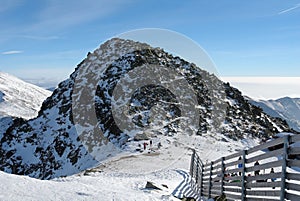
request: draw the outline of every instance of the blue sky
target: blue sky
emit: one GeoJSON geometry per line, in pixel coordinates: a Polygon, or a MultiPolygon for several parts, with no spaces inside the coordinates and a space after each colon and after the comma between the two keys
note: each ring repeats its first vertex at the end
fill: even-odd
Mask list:
{"type": "Polygon", "coordinates": [[[1,0],[0,13],[0,70],[15,75],[24,79],[57,81],[66,78],[82,60],[86,56],[87,52],[92,51],[107,39],[118,34],[135,29],[148,28],[160,28],[172,30],[181,33],[194,40],[205,49],[215,63],[220,76],[234,77],[241,76],[300,76],[300,1],[258,0],[249,1],[229,0],[224,1],[210,0],[171,1],[155,0],[150,1],[130,0],[87,0],[83,1],[71,0],[1,0]]]}

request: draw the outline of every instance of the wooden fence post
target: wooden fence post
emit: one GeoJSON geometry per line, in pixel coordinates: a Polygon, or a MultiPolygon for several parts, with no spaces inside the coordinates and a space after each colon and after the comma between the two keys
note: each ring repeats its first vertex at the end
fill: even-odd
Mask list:
{"type": "Polygon", "coordinates": [[[211,194],[212,182],[212,174],[213,166],[213,162],[211,162],[210,168],[209,181],[209,185],[208,198],[211,198],[211,194]]]}
{"type": "Polygon", "coordinates": [[[282,159],[283,161],[282,166],[281,183],[281,193],[280,200],[283,201],[285,200],[286,192],[285,190],[286,186],[286,171],[288,156],[289,137],[290,136],[285,136],[284,139],[284,147],[282,159]]]}
{"type": "Polygon", "coordinates": [[[221,195],[223,195],[224,191],[224,185],[225,171],[225,164],[224,163],[225,157],[222,157],[221,160],[221,177],[222,175],[221,182],[221,195]]]}
{"type": "Polygon", "coordinates": [[[244,150],[243,149],[242,158],[242,182],[241,180],[242,184],[242,201],[245,201],[246,199],[246,181],[245,174],[246,166],[245,168],[246,164],[246,152],[248,151],[244,150]]]}
{"type": "Polygon", "coordinates": [[[200,183],[199,181],[200,185],[199,183],[200,191],[199,195],[200,193],[200,197],[202,197],[203,191],[202,189],[203,185],[203,175],[204,165],[201,161],[201,165],[200,178],[200,183]]]}
{"type": "Polygon", "coordinates": [[[200,160],[199,162],[200,158],[197,156],[196,155],[197,160],[196,161],[196,167],[195,178],[197,184],[198,182],[199,170],[199,166],[200,160]]]}
{"type": "Polygon", "coordinates": [[[196,191],[198,194],[199,190],[198,184],[199,176],[199,167],[200,159],[196,153],[195,156],[195,160],[194,165],[196,166],[195,168],[194,175],[195,181],[195,185],[197,189],[196,191]]]}
{"type": "Polygon", "coordinates": [[[192,154],[190,166],[190,174],[193,179],[194,167],[195,153],[196,155],[195,150],[196,149],[192,149],[193,153],[192,154]]]}

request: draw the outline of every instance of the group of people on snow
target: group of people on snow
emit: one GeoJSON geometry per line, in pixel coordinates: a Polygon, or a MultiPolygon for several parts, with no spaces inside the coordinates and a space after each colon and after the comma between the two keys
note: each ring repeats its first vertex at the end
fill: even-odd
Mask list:
{"type": "MultiPolygon", "coordinates": [[[[147,150],[147,148],[152,151],[154,150],[153,147],[153,141],[150,139],[149,141],[145,141],[141,144],[143,145],[139,144],[138,145],[139,149],[138,147],[137,151],[141,151],[142,152],[147,150]],[[143,149],[140,148],[143,147],[143,149]]],[[[157,145],[157,149],[160,149],[162,146],[161,142],[158,142],[157,145]]]]}

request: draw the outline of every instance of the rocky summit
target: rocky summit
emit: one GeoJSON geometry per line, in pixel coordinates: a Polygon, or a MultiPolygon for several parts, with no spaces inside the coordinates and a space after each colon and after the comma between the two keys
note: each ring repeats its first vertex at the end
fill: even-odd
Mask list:
{"type": "Polygon", "coordinates": [[[266,115],[260,108],[250,104],[242,95],[240,91],[221,81],[214,75],[203,70],[194,64],[172,55],[159,48],[154,48],[146,44],[132,41],[114,38],[103,44],[80,63],[68,79],[60,83],[51,96],[45,100],[36,118],[30,120],[16,119],[3,135],[0,144],[0,170],[11,173],[29,176],[42,179],[48,179],[73,174],[95,165],[101,160],[108,158],[113,154],[110,150],[111,143],[121,151],[129,141],[138,135],[147,138],[165,136],[172,138],[176,137],[177,133],[184,133],[188,135],[212,135],[218,133],[235,140],[251,137],[266,139],[278,132],[294,132],[283,120],[266,115]]]}

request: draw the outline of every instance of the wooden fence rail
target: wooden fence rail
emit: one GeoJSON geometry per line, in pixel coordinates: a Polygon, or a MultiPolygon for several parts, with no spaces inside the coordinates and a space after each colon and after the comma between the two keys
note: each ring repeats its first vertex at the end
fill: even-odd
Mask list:
{"type": "Polygon", "coordinates": [[[289,200],[296,201],[300,200],[300,135],[294,135],[276,139],[266,143],[219,159],[206,164],[203,163],[194,149],[193,152],[190,167],[190,173],[197,186],[199,195],[204,197],[211,198],[225,194],[228,200],[237,200],[248,201],[255,200],[280,201],[289,200]]]}

